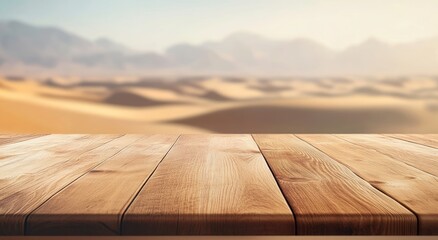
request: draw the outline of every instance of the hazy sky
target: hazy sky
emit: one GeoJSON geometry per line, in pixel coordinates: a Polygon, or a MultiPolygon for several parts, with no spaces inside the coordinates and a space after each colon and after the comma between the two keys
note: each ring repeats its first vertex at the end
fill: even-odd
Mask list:
{"type": "Polygon", "coordinates": [[[162,50],[172,44],[181,42],[198,43],[208,40],[218,40],[233,32],[240,31],[249,31],[275,39],[290,39],[296,37],[312,38],[333,48],[343,48],[371,37],[375,37],[390,42],[403,42],[427,37],[438,36],[438,0],[214,0],[45,0],[0,0],[0,19],[5,20],[15,19],[38,25],[46,25],[57,26],[91,39],[106,37],[139,50],[162,50]]]}

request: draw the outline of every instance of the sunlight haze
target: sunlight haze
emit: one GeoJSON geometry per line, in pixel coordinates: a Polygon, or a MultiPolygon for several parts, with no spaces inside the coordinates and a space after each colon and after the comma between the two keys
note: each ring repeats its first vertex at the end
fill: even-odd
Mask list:
{"type": "Polygon", "coordinates": [[[314,0],[298,1],[276,0],[202,1],[198,0],[180,1],[161,0],[155,1],[127,0],[123,1],[109,0],[68,0],[64,1],[50,0],[35,1],[31,0],[0,0],[0,20],[19,20],[42,26],[56,26],[89,39],[108,38],[138,50],[162,51],[173,44],[182,42],[197,44],[207,41],[221,39],[234,32],[246,31],[256,33],[272,39],[310,38],[335,49],[342,49],[361,42],[369,38],[375,38],[392,43],[404,42],[438,36],[438,1],[428,0],[388,0],[382,1],[338,0],[326,1],[314,0]]]}

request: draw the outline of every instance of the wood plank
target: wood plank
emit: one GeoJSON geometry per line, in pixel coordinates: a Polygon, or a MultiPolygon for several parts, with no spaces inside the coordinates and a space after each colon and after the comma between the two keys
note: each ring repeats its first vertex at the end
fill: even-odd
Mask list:
{"type": "Polygon", "coordinates": [[[17,161],[17,155],[31,155],[35,152],[40,151],[60,145],[67,143],[72,140],[80,138],[86,136],[82,134],[63,135],[56,134],[50,134],[52,135],[47,135],[12,144],[0,145],[0,157],[1,161],[0,163],[0,167],[6,164],[10,164],[11,162],[5,160],[12,156],[14,161],[17,161]]]}
{"type": "Polygon", "coordinates": [[[45,135],[0,135],[0,145],[4,145],[16,143],[21,142],[32,139],[40,137],[45,135]]]}
{"type": "Polygon", "coordinates": [[[143,184],[166,154],[177,139],[178,135],[151,135],[142,137],[73,183],[53,197],[30,215],[27,222],[26,234],[33,235],[120,235],[120,221],[123,213],[143,184]]]}
{"type": "Polygon", "coordinates": [[[384,135],[403,140],[427,146],[435,148],[438,148],[438,134],[384,134],[384,135]]]}
{"type": "Polygon", "coordinates": [[[407,207],[416,214],[419,222],[419,234],[438,234],[438,178],[432,175],[371,149],[353,144],[337,137],[328,135],[296,135],[327,154],[334,159],[348,166],[351,170],[377,188],[407,207]]]}
{"type": "Polygon", "coordinates": [[[292,135],[253,135],[258,144],[294,213],[297,228],[296,231],[298,235],[326,235],[330,234],[341,235],[347,234],[370,235],[401,235],[417,233],[417,221],[415,215],[397,202],[384,194],[356,175],[349,169],[303,141],[292,135]]]}
{"type": "MultiPolygon", "coordinates": [[[[141,137],[138,136],[125,136],[121,137],[113,135],[84,135],[80,136],[76,135],[61,135],[65,138],[70,138],[70,141],[43,150],[34,152],[29,156],[25,154],[25,157],[19,161],[0,167],[0,178],[8,182],[0,191],[0,235],[19,235],[24,234],[24,225],[25,219],[29,214],[53,195],[67,185],[103,161],[112,156],[131,143],[141,137]],[[10,168],[10,165],[17,165],[17,168],[10,168]]],[[[16,157],[23,158],[22,153],[16,157]]]]}
{"type": "Polygon", "coordinates": [[[279,189],[264,159],[250,135],[182,135],[145,185],[124,216],[122,234],[133,235],[172,235],[205,235],[218,234],[222,235],[237,234],[294,234],[294,222],[293,215],[279,189]]]}
{"type": "Polygon", "coordinates": [[[392,158],[403,162],[438,177],[438,149],[433,148],[422,145],[416,144],[393,138],[375,134],[371,135],[346,134],[344,135],[335,135],[352,143],[368,148],[373,149],[392,158]]]}
{"type": "MultiPolygon", "coordinates": [[[[89,145],[91,149],[104,143],[100,137],[97,143],[91,136],[81,135],[51,135],[40,138],[5,146],[0,147],[0,154],[1,158],[0,165],[0,190],[11,185],[16,186],[20,179],[26,182],[26,178],[29,174],[38,173],[59,163],[65,159],[60,156],[65,156],[78,150],[82,151],[81,147],[89,145]],[[58,160],[52,160],[51,156],[59,154],[58,160]]],[[[103,140],[110,141],[111,139],[106,136],[103,140]]]]}

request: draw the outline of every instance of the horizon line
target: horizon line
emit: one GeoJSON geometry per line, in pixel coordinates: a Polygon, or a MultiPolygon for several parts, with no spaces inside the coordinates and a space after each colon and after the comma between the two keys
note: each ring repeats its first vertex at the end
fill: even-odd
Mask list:
{"type": "Polygon", "coordinates": [[[138,53],[164,53],[169,49],[175,46],[181,45],[200,46],[205,44],[221,42],[235,35],[243,34],[256,36],[256,37],[275,42],[291,42],[299,40],[304,40],[313,42],[329,50],[336,52],[341,52],[353,47],[358,46],[371,41],[377,42],[391,46],[407,44],[430,40],[438,39],[438,34],[429,37],[417,38],[415,40],[407,41],[401,41],[395,42],[386,40],[376,36],[370,36],[358,42],[352,43],[345,47],[341,48],[334,48],[317,39],[304,36],[300,36],[288,38],[273,38],[253,31],[243,30],[233,31],[220,38],[214,39],[208,39],[201,42],[192,42],[184,41],[176,42],[158,50],[156,49],[138,49],[129,45],[113,39],[113,38],[106,36],[102,36],[95,38],[91,38],[70,30],[58,25],[46,25],[30,23],[25,21],[14,19],[6,19],[0,18],[0,23],[17,23],[37,28],[46,29],[54,29],[83,39],[94,43],[100,40],[106,40],[124,47],[138,53]]]}

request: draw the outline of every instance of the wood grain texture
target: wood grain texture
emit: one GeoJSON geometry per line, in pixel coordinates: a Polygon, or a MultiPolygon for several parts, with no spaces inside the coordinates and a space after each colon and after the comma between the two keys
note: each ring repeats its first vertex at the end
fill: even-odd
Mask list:
{"type": "Polygon", "coordinates": [[[133,235],[145,234],[150,235],[207,235],[218,234],[222,235],[237,234],[294,234],[294,218],[257,146],[250,135],[182,135],[145,185],[124,216],[122,234],[133,235]]]}
{"type": "Polygon", "coordinates": [[[37,138],[44,135],[0,135],[0,145],[4,145],[16,143],[32,139],[37,138]]]}
{"type": "MultiPolygon", "coordinates": [[[[62,139],[69,139],[59,144],[55,144],[47,143],[49,147],[39,151],[30,151],[29,154],[23,154],[9,156],[0,162],[7,161],[10,163],[0,167],[0,177],[2,180],[2,185],[0,199],[0,235],[20,235],[24,234],[24,223],[25,219],[29,214],[53,195],[74,180],[101,162],[115,154],[128,144],[139,138],[130,136],[122,137],[111,135],[100,135],[96,136],[84,135],[62,135],[62,139]]],[[[6,146],[10,147],[21,144],[21,143],[6,146]]],[[[44,146],[44,141],[38,143],[44,146]]],[[[37,147],[36,145],[28,148],[37,147]]]]}
{"type": "Polygon", "coordinates": [[[81,135],[70,135],[66,136],[60,135],[49,136],[5,146],[0,147],[0,154],[1,158],[0,165],[0,189],[10,188],[13,186],[19,189],[24,184],[28,184],[30,177],[34,177],[33,173],[45,178],[44,172],[46,168],[56,167],[58,163],[63,161],[83,152],[101,145],[107,141],[110,141],[112,137],[100,138],[93,140],[91,136],[81,135]]]}
{"type": "Polygon", "coordinates": [[[294,213],[298,235],[326,235],[330,234],[341,235],[347,234],[376,235],[389,234],[394,235],[417,234],[417,223],[415,215],[397,202],[379,191],[355,174],[349,169],[303,141],[292,135],[254,135],[254,138],[259,145],[281,188],[294,213]]]}
{"type": "Polygon", "coordinates": [[[337,137],[328,135],[296,135],[327,154],[334,159],[349,167],[351,170],[377,188],[408,208],[416,214],[419,222],[419,234],[438,234],[438,178],[432,175],[402,162],[389,156],[376,151],[376,150],[356,145],[337,137]]]}
{"type": "Polygon", "coordinates": [[[392,158],[403,162],[435,176],[438,176],[438,149],[433,148],[418,144],[415,144],[401,140],[381,135],[370,135],[347,134],[343,135],[335,135],[354,144],[375,150],[392,158]]]}
{"type": "Polygon", "coordinates": [[[386,134],[384,135],[392,137],[394,138],[403,140],[414,143],[420,144],[431,147],[436,148],[438,148],[438,134],[386,134]]]}
{"type": "Polygon", "coordinates": [[[172,146],[177,136],[151,135],[51,135],[43,136],[25,135],[0,135],[0,168],[0,235],[39,234],[47,235],[66,234],[70,235],[151,234],[156,235],[263,234],[415,234],[415,220],[420,234],[438,234],[438,180],[436,169],[438,135],[393,135],[254,135],[269,163],[265,161],[251,135],[184,135],[172,146]],[[160,162],[170,148],[167,156],[160,162]],[[296,220],[289,206],[295,213],[296,220]]]}
{"type": "Polygon", "coordinates": [[[0,163],[0,167],[7,164],[11,164],[11,161],[16,162],[21,161],[27,158],[17,155],[30,156],[37,152],[41,152],[51,148],[55,148],[72,140],[80,138],[86,136],[77,134],[73,135],[63,135],[53,134],[51,135],[47,135],[36,138],[14,143],[15,144],[6,144],[0,146],[0,159],[2,160],[0,163]]]}
{"type": "Polygon", "coordinates": [[[36,235],[120,235],[120,222],[123,213],[141,187],[177,139],[178,135],[149,135],[140,138],[106,161],[86,174],[53,197],[30,215],[27,222],[27,234],[36,235]]]}

